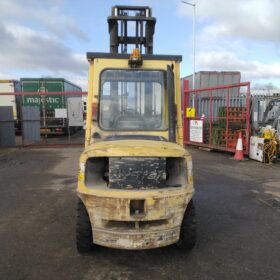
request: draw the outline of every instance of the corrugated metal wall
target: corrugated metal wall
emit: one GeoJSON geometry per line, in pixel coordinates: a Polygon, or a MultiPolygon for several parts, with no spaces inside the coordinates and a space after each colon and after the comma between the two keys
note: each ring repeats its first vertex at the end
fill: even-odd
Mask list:
{"type": "MultiPolygon", "coordinates": [[[[231,84],[240,83],[241,79],[241,73],[237,71],[220,71],[222,72],[214,71],[200,71],[195,74],[195,88],[200,88],[213,87],[231,84]]],[[[189,88],[193,90],[193,75],[189,75],[181,79],[186,80],[190,81],[189,82],[189,88]]]]}
{"type": "MultiPolygon", "coordinates": [[[[200,115],[204,114],[208,118],[210,114],[210,95],[212,95],[212,115],[214,118],[218,116],[220,106],[221,107],[226,107],[226,96],[229,91],[230,99],[230,106],[235,107],[244,107],[246,104],[246,94],[239,94],[239,87],[237,88],[227,89],[207,91],[203,91],[197,96],[195,101],[197,105],[197,114],[200,115]]],[[[214,71],[201,71],[196,73],[195,78],[195,89],[202,88],[216,87],[219,86],[240,83],[241,77],[241,73],[237,71],[220,71],[222,72],[214,71]]],[[[189,85],[189,89],[193,89],[193,75],[188,75],[180,80],[188,80],[189,85]]],[[[189,104],[191,104],[191,100],[189,100],[189,104]]]]}

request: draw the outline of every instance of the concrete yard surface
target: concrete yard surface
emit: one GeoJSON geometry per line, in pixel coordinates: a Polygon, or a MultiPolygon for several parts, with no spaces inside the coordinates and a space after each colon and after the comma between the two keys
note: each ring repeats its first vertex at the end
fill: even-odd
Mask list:
{"type": "Polygon", "coordinates": [[[88,255],[78,255],[75,245],[75,215],[77,198],[75,193],[78,161],[82,148],[62,148],[58,149],[0,149],[0,279],[6,280],[71,279],[89,280],[94,279],[102,280],[129,279],[137,280],[150,279],[255,279],[280,279],[280,180],[279,163],[269,166],[253,161],[235,162],[230,154],[217,152],[207,152],[192,148],[196,193],[194,198],[197,214],[197,244],[191,252],[185,252],[173,246],[145,251],[134,251],[116,250],[100,247],[88,255]]]}

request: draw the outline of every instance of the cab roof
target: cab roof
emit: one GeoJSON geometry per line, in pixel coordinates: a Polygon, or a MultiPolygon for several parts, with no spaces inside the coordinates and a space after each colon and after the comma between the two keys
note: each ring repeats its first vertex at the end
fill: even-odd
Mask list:
{"type": "MultiPolygon", "coordinates": [[[[90,62],[91,61],[97,58],[114,59],[128,59],[130,58],[130,54],[119,54],[113,53],[93,52],[87,52],[87,58],[90,62]]],[[[182,60],[182,56],[180,55],[162,55],[148,54],[144,54],[140,57],[144,60],[163,60],[176,61],[181,62],[182,60]]]]}

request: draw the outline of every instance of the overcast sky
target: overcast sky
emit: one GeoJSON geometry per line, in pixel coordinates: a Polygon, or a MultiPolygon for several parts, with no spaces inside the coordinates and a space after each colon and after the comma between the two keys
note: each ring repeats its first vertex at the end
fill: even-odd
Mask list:
{"type": "MultiPolygon", "coordinates": [[[[153,9],[153,14],[157,19],[154,46],[154,54],[183,54],[183,62],[181,66],[181,76],[192,74],[192,7],[183,4],[178,0],[123,0],[119,2],[115,0],[79,0],[0,0],[0,79],[7,78],[17,79],[21,77],[40,77],[44,76],[63,77],[82,86],[86,91],[87,87],[87,64],[85,53],[89,51],[99,51],[103,52],[109,50],[109,37],[107,23],[107,17],[111,11],[111,7],[116,4],[139,5],[150,5],[153,9]]],[[[197,71],[203,70],[232,71],[241,71],[243,81],[250,81],[254,84],[259,83],[271,83],[280,88],[280,19],[279,15],[280,7],[280,0],[196,0],[197,8],[197,34],[196,67],[197,71]]]]}

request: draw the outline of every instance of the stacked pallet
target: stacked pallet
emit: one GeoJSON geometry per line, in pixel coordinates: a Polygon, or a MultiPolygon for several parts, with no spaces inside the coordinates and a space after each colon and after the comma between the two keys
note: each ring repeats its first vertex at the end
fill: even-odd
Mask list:
{"type": "Polygon", "coordinates": [[[214,127],[212,130],[212,143],[213,145],[226,146],[229,148],[235,149],[237,143],[238,137],[240,132],[242,132],[243,139],[243,143],[245,143],[245,131],[244,129],[240,129],[236,130],[228,129],[228,136],[225,128],[219,127],[214,127]]]}
{"type": "Polygon", "coordinates": [[[219,119],[219,125],[220,127],[224,127],[226,126],[226,122],[227,116],[228,116],[228,121],[229,125],[234,126],[239,126],[245,123],[246,115],[246,107],[220,107],[219,110],[219,118],[223,118],[221,119],[219,119]],[[228,115],[227,114],[228,111],[228,115]]]}

